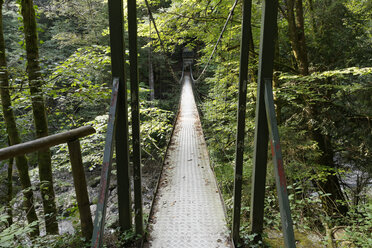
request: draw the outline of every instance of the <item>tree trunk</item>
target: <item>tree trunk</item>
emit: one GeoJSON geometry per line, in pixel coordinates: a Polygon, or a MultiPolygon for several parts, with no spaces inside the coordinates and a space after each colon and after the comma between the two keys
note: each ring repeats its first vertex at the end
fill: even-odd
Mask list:
{"type": "Polygon", "coordinates": [[[304,22],[303,15],[302,0],[287,0],[287,17],[289,33],[289,37],[293,52],[300,74],[304,75],[308,75],[308,62],[307,55],[305,38],[304,29],[304,22]]]}
{"type": "MultiPolygon", "coordinates": [[[[334,171],[336,167],[333,160],[334,153],[331,143],[330,137],[326,135],[323,135],[319,129],[309,124],[307,127],[312,139],[317,142],[319,149],[323,154],[317,159],[316,163],[330,169],[326,177],[319,180],[314,181],[314,184],[323,192],[330,195],[322,198],[323,208],[328,215],[332,217],[343,216],[347,214],[348,210],[342,190],[337,176],[334,171]]],[[[293,52],[300,74],[305,76],[309,74],[308,66],[309,67],[307,54],[305,34],[304,31],[304,20],[302,0],[288,0],[286,3],[286,10],[287,8],[286,18],[288,22],[289,33],[289,37],[293,52]]],[[[317,119],[318,117],[317,110],[322,106],[315,106],[307,103],[307,111],[309,114],[308,119],[317,119]]],[[[310,101],[304,99],[305,103],[310,101]]]]}
{"type": "Polygon", "coordinates": [[[316,24],[315,17],[314,9],[313,4],[313,0],[308,0],[309,7],[309,11],[311,22],[313,34],[315,35],[318,31],[316,24]]]}
{"type": "MultiPolygon", "coordinates": [[[[309,129],[312,139],[317,142],[319,149],[322,153],[320,157],[316,161],[317,164],[324,166],[328,169],[327,173],[325,178],[321,178],[312,182],[319,188],[322,192],[326,194],[331,194],[328,196],[324,196],[321,198],[324,212],[325,211],[329,217],[337,218],[347,215],[348,209],[344,195],[341,188],[339,180],[335,172],[336,167],[333,160],[334,153],[330,137],[326,135],[321,134],[321,132],[313,126],[309,125],[309,129]]],[[[317,113],[312,106],[310,111],[312,118],[317,115],[317,113]]]]}
{"type": "Polygon", "coordinates": [[[299,45],[299,54],[298,58],[299,68],[302,75],[306,75],[309,73],[308,68],[309,67],[308,62],[307,50],[305,38],[304,22],[303,7],[302,0],[295,0],[296,21],[296,28],[297,38],[299,45]]]}
{"type": "Polygon", "coordinates": [[[152,60],[152,46],[151,29],[151,20],[149,16],[149,24],[150,28],[149,29],[150,45],[149,50],[149,80],[150,96],[150,100],[152,103],[155,99],[155,95],[154,80],[154,74],[152,60]]]}
{"type": "MultiPolygon", "coordinates": [[[[4,119],[9,139],[10,145],[13,145],[21,143],[21,140],[17,129],[16,124],[14,113],[12,109],[9,88],[8,75],[5,52],[5,44],[3,32],[2,17],[2,12],[3,0],[0,0],[0,93],[4,119]]],[[[34,207],[33,194],[31,187],[31,183],[30,178],[28,172],[28,164],[25,155],[16,157],[16,164],[19,174],[21,184],[23,191],[24,196],[23,201],[23,207],[26,213],[26,217],[29,224],[38,220],[34,207]]],[[[33,231],[31,234],[33,236],[39,236],[39,228],[36,224],[33,231]]],[[[11,163],[9,166],[12,167],[11,163]]]]}
{"type": "MultiPolygon", "coordinates": [[[[23,17],[24,31],[26,44],[27,62],[27,69],[32,103],[32,107],[37,138],[48,136],[48,131],[47,120],[43,96],[41,87],[43,82],[41,78],[41,72],[39,62],[38,40],[37,33],[35,13],[33,2],[32,0],[21,0],[21,12],[23,17]]],[[[40,181],[40,186],[45,217],[46,229],[47,234],[58,234],[58,224],[56,220],[56,215],[57,213],[56,208],[51,165],[51,156],[49,148],[38,152],[38,161],[40,181]]]]}
{"type": "Polygon", "coordinates": [[[155,99],[155,95],[154,82],[154,76],[152,62],[150,59],[149,64],[149,79],[150,95],[150,100],[152,103],[155,99]]]}

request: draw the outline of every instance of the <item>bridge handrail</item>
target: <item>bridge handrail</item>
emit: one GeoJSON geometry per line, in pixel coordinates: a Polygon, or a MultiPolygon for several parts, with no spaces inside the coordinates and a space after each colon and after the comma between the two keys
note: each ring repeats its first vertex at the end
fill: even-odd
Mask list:
{"type": "Polygon", "coordinates": [[[64,143],[68,143],[69,142],[89,135],[95,133],[95,129],[91,126],[85,126],[78,128],[65,132],[48,136],[27,142],[22,143],[14,145],[4,148],[0,149],[0,161],[8,159],[14,157],[38,151],[64,143]]]}
{"type": "Polygon", "coordinates": [[[2,149],[0,149],[0,161],[10,158],[15,157],[34,152],[64,143],[67,143],[69,152],[72,173],[77,203],[80,215],[81,229],[83,237],[87,240],[91,239],[93,228],[92,219],[90,209],[84,169],[83,165],[80,145],[79,138],[81,138],[89,135],[95,133],[95,129],[91,126],[85,126],[65,132],[52,135],[27,142],[10,146],[2,149]]]}

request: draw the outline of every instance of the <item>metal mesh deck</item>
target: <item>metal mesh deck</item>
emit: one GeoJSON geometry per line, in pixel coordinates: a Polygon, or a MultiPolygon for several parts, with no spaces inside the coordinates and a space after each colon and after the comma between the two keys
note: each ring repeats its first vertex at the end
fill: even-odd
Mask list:
{"type": "Polygon", "coordinates": [[[149,237],[145,247],[168,248],[173,248],[190,247],[194,248],[201,247],[205,248],[224,247],[231,247],[228,237],[228,232],[222,204],[213,173],[210,167],[208,154],[192,90],[190,77],[187,74],[183,85],[179,117],[176,123],[175,131],[171,140],[171,145],[168,151],[163,170],[156,199],[155,198],[153,214],[150,219],[149,237]]]}

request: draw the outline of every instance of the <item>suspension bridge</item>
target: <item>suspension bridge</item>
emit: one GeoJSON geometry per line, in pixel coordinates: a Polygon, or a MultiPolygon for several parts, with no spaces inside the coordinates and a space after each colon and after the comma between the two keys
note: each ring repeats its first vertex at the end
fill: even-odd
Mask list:
{"type": "MultiPolygon", "coordinates": [[[[57,136],[44,138],[37,143],[39,148],[35,148],[36,141],[10,149],[1,149],[0,160],[66,142],[69,144],[72,167],[80,170],[73,170],[75,185],[84,180],[82,186],[76,186],[78,204],[81,215],[82,229],[85,237],[91,237],[91,247],[102,247],[105,230],[106,209],[114,148],[116,152],[119,224],[122,231],[134,229],[135,233],[143,238],[142,247],[168,248],[189,247],[236,247],[239,243],[242,178],[243,174],[246,97],[247,90],[249,49],[248,34],[251,16],[251,1],[243,0],[243,8],[237,122],[234,193],[232,227],[230,232],[227,223],[226,212],[209,159],[208,152],[195,102],[193,88],[202,75],[195,81],[191,71],[185,69],[191,67],[192,59],[189,55],[184,57],[184,68],[181,80],[182,94],[173,133],[168,146],[162,172],[159,178],[156,195],[152,205],[148,226],[144,226],[142,195],[140,129],[138,85],[137,31],[136,0],[128,0],[128,22],[131,98],[132,134],[132,166],[133,175],[130,175],[127,91],[124,72],[124,20],[122,0],[108,0],[113,86],[104,154],[97,208],[93,226],[86,190],[82,166],[79,139],[95,131],[88,127],[57,136]],[[85,188],[85,192],[78,192],[78,188],[85,188]],[[131,176],[133,180],[133,189],[130,183],[131,176]],[[93,232],[89,227],[94,227],[93,232]]],[[[253,166],[250,219],[251,223],[250,232],[257,234],[258,241],[263,231],[264,202],[268,147],[270,142],[278,195],[284,241],[286,247],[296,247],[287,192],[272,91],[272,81],[274,50],[274,44],[276,37],[277,0],[264,0],[262,4],[262,13],[256,110],[255,143],[253,166]]],[[[237,3],[236,0],[214,49],[216,50],[219,41],[237,3]]],[[[150,16],[160,39],[159,34],[149,8],[150,16]]],[[[173,78],[175,73],[170,68],[173,78]]]]}
{"type": "Polygon", "coordinates": [[[222,203],[216,181],[212,170],[209,163],[208,153],[202,130],[200,121],[193,94],[190,75],[185,73],[183,82],[179,113],[164,165],[156,198],[154,204],[150,219],[149,232],[147,247],[231,247],[222,203]]]}
{"type": "MultiPolygon", "coordinates": [[[[197,80],[193,81],[192,70],[188,72],[185,68],[192,68],[192,58],[185,54],[181,81],[182,91],[178,115],[167,151],[147,227],[148,235],[142,245],[148,247],[233,247],[239,244],[242,178],[243,174],[246,97],[247,91],[249,50],[248,43],[251,15],[251,1],[243,0],[243,10],[240,63],[235,166],[234,199],[231,234],[227,226],[225,209],[209,160],[207,149],[194,98],[193,85],[204,76],[200,74],[197,80]]],[[[101,187],[95,220],[91,247],[101,247],[103,239],[108,186],[110,178],[113,139],[116,139],[117,169],[118,185],[119,222],[122,230],[132,229],[132,212],[134,216],[134,229],[136,234],[144,236],[145,231],[142,211],[141,166],[139,131],[140,125],[139,119],[137,51],[137,31],[136,0],[128,0],[128,25],[131,95],[133,142],[133,178],[134,206],[133,211],[130,197],[131,193],[129,182],[128,134],[126,85],[124,79],[124,52],[123,8],[121,0],[109,0],[109,14],[112,68],[114,87],[111,105],[109,126],[102,172],[101,187]]],[[[254,155],[251,200],[251,233],[255,233],[258,241],[263,231],[264,202],[268,146],[270,140],[279,201],[284,241],[286,247],[295,247],[295,243],[287,192],[272,91],[272,80],[278,1],[264,0],[262,6],[262,14],[258,80],[254,155]]],[[[217,42],[206,66],[208,65],[237,4],[235,1],[217,42]]],[[[148,11],[163,50],[165,49],[149,7],[149,2],[145,0],[148,11]]],[[[170,65],[171,75],[177,80],[170,65]]]]}

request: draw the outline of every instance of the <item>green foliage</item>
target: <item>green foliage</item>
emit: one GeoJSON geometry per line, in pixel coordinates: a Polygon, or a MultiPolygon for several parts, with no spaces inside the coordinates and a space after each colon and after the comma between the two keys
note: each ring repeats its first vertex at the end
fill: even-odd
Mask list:
{"type": "Polygon", "coordinates": [[[134,231],[135,230],[127,230],[120,234],[117,244],[118,247],[134,247],[136,243],[140,241],[141,237],[140,235],[136,235],[134,231]]]}
{"type": "Polygon", "coordinates": [[[372,6],[369,1],[359,0],[348,0],[326,1],[314,1],[314,25],[317,29],[313,30],[313,35],[308,35],[308,41],[309,55],[312,62],[318,67],[325,69],[331,69],[348,67],[353,66],[366,66],[370,65],[370,60],[371,46],[370,31],[368,28],[372,14],[372,6]]]}
{"type": "Polygon", "coordinates": [[[261,240],[257,243],[255,245],[254,240],[257,235],[258,234],[254,234],[256,233],[251,234],[247,232],[244,231],[247,229],[241,228],[242,235],[241,236],[241,237],[244,242],[244,247],[255,248],[264,247],[263,244],[263,242],[261,240]]]}
{"type": "Polygon", "coordinates": [[[55,248],[62,248],[77,247],[86,248],[90,247],[90,241],[86,242],[84,238],[80,238],[79,235],[63,234],[64,235],[52,236],[46,236],[38,238],[34,240],[32,245],[30,246],[22,246],[22,248],[30,247],[35,248],[42,248],[46,247],[55,248]]]}
{"type": "MultiPolygon", "coordinates": [[[[160,10],[158,14],[155,14],[155,17],[159,31],[164,38],[163,39],[166,48],[170,51],[175,51],[177,46],[188,44],[192,47],[197,47],[201,49],[200,52],[207,55],[207,56],[200,58],[205,63],[208,55],[211,52],[231,8],[233,3],[230,1],[196,1],[192,0],[188,2],[176,0],[164,11],[160,10]],[[204,46],[200,46],[200,44],[204,44],[204,46]]],[[[240,28],[240,21],[237,17],[241,11],[241,5],[240,2],[235,11],[237,13],[234,17],[232,28],[234,32],[232,36],[235,42],[239,42],[236,36],[240,35],[239,26],[240,28]]],[[[146,36],[148,33],[148,24],[144,23],[142,27],[140,24],[139,31],[142,36],[146,36]]],[[[160,49],[156,33],[152,33],[152,37],[155,41],[155,45],[160,49]]]]}
{"type": "Polygon", "coordinates": [[[174,117],[174,113],[155,107],[150,107],[146,108],[144,107],[140,109],[141,127],[141,147],[144,152],[143,158],[158,160],[162,158],[165,154],[165,149],[168,141],[170,137],[170,132],[172,128],[172,121],[174,117]]]}
{"type": "Polygon", "coordinates": [[[5,211],[3,206],[0,209],[0,247],[4,248],[11,247],[22,247],[20,244],[25,241],[25,237],[32,232],[34,226],[38,225],[37,224],[36,222],[27,225],[23,225],[17,222],[8,227],[7,225],[8,223],[7,221],[8,215],[4,214],[5,211]]]}
{"type": "Polygon", "coordinates": [[[103,30],[108,26],[108,11],[106,1],[99,0],[85,1],[71,1],[51,0],[47,4],[40,6],[41,17],[39,23],[44,27],[48,27],[48,32],[44,32],[41,36],[41,39],[45,41],[41,47],[46,59],[54,61],[59,60],[58,56],[67,56],[71,54],[71,52],[81,47],[94,45],[107,44],[108,40],[108,36],[103,34],[103,30]]]}
{"type": "MultiPolygon", "coordinates": [[[[41,237],[37,237],[31,240],[28,237],[36,223],[32,223],[27,225],[21,225],[17,222],[6,228],[1,230],[0,237],[0,247],[3,248],[41,248],[47,247],[54,248],[83,247],[89,247],[89,244],[82,238],[77,235],[66,234],[60,235],[50,235],[41,237]]],[[[6,215],[1,215],[0,220],[1,226],[5,220],[6,222],[6,215]]]]}
{"type": "MultiPolygon", "coordinates": [[[[281,87],[275,92],[283,105],[282,113],[285,120],[283,143],[286,145],[288,137],[291,137],[290,133],[285,130],[289,127],[292,133],[298,136],[298,132],[304,132],[306,136],[306,130],[300,127],[310,124],[332,138],[334,149],[336,150],[337,162],[341,168],[348,164],[362,171],[369,171],[368,161],[372,160],[370,148],[372,144],[370,129],[368,125],[370,117],[372,116],[371,107],[371,99],[372,89],[370,84],[372,71],[371,68],[347,68],[342,70],[327,71],[320,73],[314,73],[306,77],[284,75],[279,78],[282,80],[281,87]],[[304,98],[306,102],[319,108],[318,115],[313,119],[309,120],[306,106],[304,98]]],[[[302,143],[296,142],[306,146],[316,152],[317,150],[316,144],[308,143],[307,139],[302,139],[302,143]]],[[[312,158],[304,154],[303,162],[307,161],[312,158]]],[[[295,154],[298,152],[297,146],[295,151],[291,152],[295,154]]],[[[313,153],[316,158],[320,154],[313,153]]],[[[288,144],[293,143],[293,139],[291,139],[288,144]]],[[[293,161],[292,157],[288,160],[293,161]]]]}
{"type": "Polygon", "coordinates": [[[10,67],[19,67],[20,65],[24,65],[24,61],[25,57],[23,46],[23,34],[21,28],[21,23],[19,20],[21,17],[18,11],[18,6],[13,0],[7,4],[4,5],[3,10],[3,24],[4,34],[6,49],[6,55],[9,68],[10,67]]]}
{"type": "Polygon", "coordinates": [[[372,232],[371,234],[372,226],[372,202],[370,202],[358,209],[353,209],[350,213],[352,222],[351,225],[346,228],[346,233],[345,237],[347,241],[349,241],[357,247],[366,248],[371,246],[372,240],[372,232]]]}
{"type": "Polygon", "coordinates": [[[78,49],[65,61],[54,68],[48,81],[46,88],[46,93],[50,101],[49,108],[51,116],[50,121],[54,126],[75,127],[93,118],[99,113],[106,113],[111,91],[110,83],[111,77],[109,73],[110,65],[109,48],[101,46],[92,46],[78,49]]]}
{"type": "MultiPolygon", "coordinates": [[[[157,161],[164,156],[166,146],[172,127],[172,120],[174,115],[172,112],[153,107],[151,108],[143,108],[140,113],[141,117],[141,146],[143,153],[142,158],[147,161],[148,159],[157,161]]],[[[108,119],[108,115],[98,116],[92,121],[84,123],[84,125],[90,125],[94,127],[97,132],[81,140],[81,146],[84,165],[91,170],[102,164],[108,119]]],[[[54,167],[58,169],[65,169],[70,170],[70,164],[68,154],[68,149],[66,144],[63,144],[56,147],[52,159],[54,167]]],[[[131,143],[131,136],[130,138],[130,145],[131,143]]]]}
{"type": "MultiPolygon", "coordinates": [[[[289,81],[304,82],[311,83],[318,80],[325,80],[330,78],[339,79],[348,79],[351,75],[354,76],[360,77],[365,76],[367,76],[372,73],[372,67],[359,68],[357,67],[351,67],[349,68],[345,68],[337,70],[326,71],[320,72],[315,72],[308,76],[292,75],[287,74],[283,74],[280,76],[280,80],[289,81]]],[[[330,84],[328,87],[332,87],[330,84]]],[[[323,86],[326,87],[327,85],[323,86]]]]}

